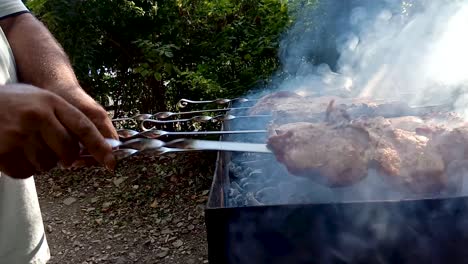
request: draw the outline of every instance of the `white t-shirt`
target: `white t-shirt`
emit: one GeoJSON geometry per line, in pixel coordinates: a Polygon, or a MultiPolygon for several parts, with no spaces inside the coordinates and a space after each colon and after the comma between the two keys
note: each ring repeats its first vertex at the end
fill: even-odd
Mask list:
{"type": "MultiPolygon", "coordinates": [[[[33,177],[23,180],[18,180],[11,178],[4,174],[0,174],[0,264],[45,264],[50,258],[50,254],[44,230],[44,227],[33,177]]],[[[16,67],[13,55],[4,32],[0,28],[0,85],[17,82],[16,67]]],[[[0,19],[8,16],[27,11],[21,0],[0,0],[0,19]]]]}

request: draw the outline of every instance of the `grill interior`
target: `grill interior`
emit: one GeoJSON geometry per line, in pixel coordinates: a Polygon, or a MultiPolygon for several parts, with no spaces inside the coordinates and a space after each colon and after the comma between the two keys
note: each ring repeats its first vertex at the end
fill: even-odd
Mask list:
{"type": "MultiPolygon", "coordinates": [[[[273,155],[253,153],[241,153],[237,152],[225,157],[226,168],[224,193],[226,203],[222,206],[232,207],[285,204],[328,203],[359,201],[379,201],[409,199],[440,198],[466,194],[462,179],[454,177],[450,188],[436,195],[418,196],[412,193],[391,188],[384,175],[380,175],[373,169],[368,169],[368,176],[363,180],[349,187],[331,188],[315,183],[309,179],[291,175],[282,164],[277,161],[273,155]]],[[[223,129],[235,130],[242,129],[266,129],[270,120],[264,119],[249,120],[237,119],[224,123],[223,129]]],[[[266,134],[246,134],[242,135],[226,135],[221,140],[242,142],[265,143],[267,138],[266,134]]],[[[406,113],[401,113],[402,117],[406,113]]]]}

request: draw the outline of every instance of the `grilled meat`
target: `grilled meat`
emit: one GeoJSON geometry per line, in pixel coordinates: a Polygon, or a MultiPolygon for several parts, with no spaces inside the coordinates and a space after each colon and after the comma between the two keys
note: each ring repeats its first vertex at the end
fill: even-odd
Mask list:
{"type": "Polygon", "coordinates": [[[250,114],[261,114],[272,113],[274,118],[269,128],[269,136],[267,144],[277,157],[278,161],[284,164],[291,174],[310,178],[315,181],[331,187],[348,186],[358,182],[368,175],[368,168],[375,168],[389,182],[403,190],[416,194],[437,193],[447,188],[451,182],[450,176],[455,172],[468,170],[468,147],[464,147],[468,141],[468,126],[461,117],[453,113],[430,111],[421,115],[420,110],[413,109],[403,103],[373,102],[364,98],[359,99],[332,97],[323,97],[307,98],[288,92],[279,92],[262,97],[251,110],[250,114]]]}
{"type": "Polygon", "coordinates": [[[300,111],[297,113],[322,113],[325,108],[329,105],[330,101],[335,101],[336,105],[349,105],[366,103],[368,107],[373,107],[379,105],[376,100],[373,100],[369,98],[347,98],[336,96],[320,96],[316,97],[312,96],[302,96],[293,92],[283,91],[273,93],[269,94],[259,99],[255,105],[250,109],[249,114],[253,115],[266,114],[271,114],[275,112],[293,112],[300,111]]]}
{"type": "Polygon", "coordinates": [[[445,189],[448,183],[448,178],[445,172],[445,164],[441,155],[433,145],[428,144],[430,139],[425,136],[419,135],[415,132],[394,127],[390,121],[382,119],[378,119],[374,122],[360,123],[360,127],[369,131],[371,142],[371,153],[369,161],[369,166],[374,167],[384,176],[386,180],[395,186],[403,190],[407,190],[415,194],[435,193],[445,189]]]}
{"type": "Polygon", "coordinates": [[[468,126],[460,127],[450,130],[444,130],[439,127],[430,131],[426,128],[425,132],[427,136],[431,138],[430,142],[428,144],[436,149],[442,156],[445,162],[448,163],[455,160],[463,160],[468,159],[468,126]]]}
{"type": "Polygon", "coordinates": [[[284,124],[296,122],[316,122],[321,121],[326,117],[327,113],[325,110],[332,100],[334,104],[335,111],[339,111],[346,112],[350,118],[373,117],[384,117],[388,118],[413,115],[426,115],[433,114],[437,108],[413,108],[403,102],[394,102],[378,101],[367,98],[346,98],[334,96],[308,97],[304,97],[292,92],[283,91],[270,94],[263,97],[249,110],[249,115],[272,114],[272,123],[277,124],[284,124]]]}
{"type": "MultiPolygon", "coordinates": [[[[343,119],[339,118],[340,123],[336,125],[336,120],[329,120],[325,122],[310,123],[304,122],[272,126],[267,144],[275,154],[279,162],[283,163],[292,175],[309,177],[318,182],[333,187],[351,185],[366,177],[368,168],[376,168],[385,179],[402,190],[406,190],[416,194],[437,193],[447,188],[450,183],[447,169],[454,160],[462,161],[468,157],[468,148],[464,147],[468,141],[468,128],[449,130],[443,127],[437,127],[433,130],[422,118],[412,117],[389,119],[380,117],[355,119],[343,124],[343,119]],[[426,132],[422,136],[419,128],[426,132]]],[[[459,163],[466,167],[466,163],[459,163]]]]}
{"type": "Polygon", "coordinates": [[[367,165],[369,158],[369,146],[370,142],[369,135],[366,131],[359,128],[350,126],[338,128],[334,128],[325,123],[303,123],[287,124],[279,127],[274,130],[275,135],[271,136],[268,140],[268,146],[275,154],[279,162],[283,163],[292,174],[312,178],[316,181],[325,185],[332,186],[344,186],[352,184],[358,181],[367,175],[367,165]]]}
{"type": "Polygon", "coordinates": [[[308,113],[318,113],[323,111],[331,100],[337,100],[338,98],[333,96],[319,97],[304,97],[295,93],[286,91],[281,91],[279,92],[271,93],[259,99],[255,105],[249,110],[249,115],[258,115],[271,114],[277,111],[294,111],[298,108],[307,108],[308,113]]]}

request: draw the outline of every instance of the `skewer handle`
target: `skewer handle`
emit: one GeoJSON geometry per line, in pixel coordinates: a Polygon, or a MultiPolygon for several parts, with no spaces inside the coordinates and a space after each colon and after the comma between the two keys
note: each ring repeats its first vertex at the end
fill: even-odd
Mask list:
{"type": "Polygon", "coordinates": [[[270,118],[273,116],[269,115],[263,115],[241,116],[235,116],[231,115],[227,114],[229,115],[220,115],[212,117],[213,116],[196,116],[191,118],[185,119],[163,120],[147,119],[143,120],[141,124],[141,128],[144,130],[148,130],[150,129],[145,126],[145,122],[146,123],[165,124],[170,123],[195,122],[199,123],[216,122],[223,122],[241,118],[270,118]]]}
{"type": "Polygon", "coordinates": [[[193,135],[191,136],[204,135],[216,135],[237,134],[246,134],[263,133],[267,133],[267,130],[245,130],[223,131],[196,131],[178,132],[174,132],[161,130],[149,129],[145,131],[141,132],[129,129],[122,129],[117,131],[118,134],[121,140],[126,140],[138,138],[148,138],[155,139],[164,136],[186,136],[193,135]]]}
{"type": "Polygon", "coordinates": [[[239,98],[235,98],[233,99],[217,99],[213,100],[197,101],[192,100],[184,99],[179,100],[178,104],[176,105],[180,108],[184,108],[188,106],[190,104],[205,104],[214,103],[218,105],[224,105],[234,101],[242,103],[251,101],[255,101],[255,99],[239,98]]]}
{"type": "MultiPolygon", "coordinates": [[[[166,142],[157,139],[139,138],[140,139],[135,139],[124,142],[119,142],[118,148],[113,151],[114,154],[118,160],[124,159],[137,154],[149,152],[158,155],[170,152],[180,152],[203,151],[217,151],[244,152],[267,153],[273,153],[267,148],[266,144],[259,144],[235,142],[208,140],[176,139],[172,141],[166,142]]],[[[88,154],[82,154],[79,159],[88,159],[93,157],[88,154]]]]}

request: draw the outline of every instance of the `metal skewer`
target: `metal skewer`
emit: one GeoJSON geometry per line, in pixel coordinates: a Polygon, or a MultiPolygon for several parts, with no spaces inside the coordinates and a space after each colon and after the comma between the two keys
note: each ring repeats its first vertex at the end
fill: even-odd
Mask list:
{"type": "Polygon", "coordinates": [[[410,107],[415,114],[417,114],[421,112],[422,111],[440,111],[449,110],[454,106],[451,104],[438,104],[434,105],[418,105],[410,106],[410,107]]]}
{"type": "MultiPolygon", "coordinates": [[[[260,144],[235,142],[208,140],[177,139],[172,141],[166,142],[157,139],[139,138],[138,139],[134,139],[124,142],[120,142],[119,147],[120,148],[113,151],[115,157],[119,160],[141,153],[149,152],[156,155],[159,155],[170,152],[181,152],[204,151],[233,151],[263,153],[273,153],[267,148],[266,144],[260,144]]],[[[80,159],[91,158],[92,156],[88,154],[80,155],[80,159]]]]}
{"type": "Polygon", "coordinates": [[[149,129],[142,132],[139,132],[135,130],[127,129],[122,129],[117,131],[119,137],[123,140],[138,138],[142,138],[140,137],[147,138],[156,139],[163,136],[173,136],[177,135],[181,136],[196,135],[214,135],[235,134],[242,134],[263,133],[267,133],[267,130],[247,130],[225,131],[195,131],[179,132],[175,132],[153,129],[149,129]]]}
{"type": "Polygon", "coordinates": [[[214,109],[198,110],[194,111],[178,112],[171,112],[167,111],[163,112],[159,112],[155,114],[141,114],[135,115],[131,117],[125,117],[112,119],[113,122],[128,121],[142,121],[146,119],[156,118],[157,119],[164,119],[168,118],[172,116],[185,115],[202,113],[215,112],[225,112],[229,111],[242,110],[249,109],[252,107],[238,107],[236,108],[226,108],[214,109]]]}
{"type": "MultiPolygon", "coordinates": [[[[121,141],[109,138],[106,138],[105,140],[107,144],[108,144],[113,148],[119,147],[122,143],[121,141]]],[[[83,146],[81,142],[79,144],[81,150],[84,151],[86,150],[84,146],[83,146]]]]}
{"type": "Polygon", "coordinates": [[[220,115],[212,117],[213,116],[197,116],[190,118],[185,119],[163,120],[146,119],[142,121],[141,125],[142,129],[146,129],[144,124],[147,123],[153,123],[162,124],[167,123],[188,122],[198,122],[202,123],[209,122],[222,122],[240,118],[268,118],[272,116],[270,115],[262,115],[240,116],[228,115],[230,114],[226,115],[220,115]]]}
{"type": "MultiPolygon", "coordinates": [[[[193,152],[198,151],[200,150],[192,149],[168,148],[169,147],[161,147],[159,148],[155,148],[143,150],[142,151],[135,149],[129,148],[117,149],[113,151],[114,157],[118,160],[122,160],[130,157],[137,154],[142,153],[151,153],[152,155],[159,156],[167,153],[180,152],[193,152]]],[[[86,154],[82,154],[84,155],[80,155],[80,160],[93,159],[92,155],[86,154]]]]}
{"type": "MultiPolygon", "coordinates": [[[[237,108],[228,108],[214,109],[202,110],[183,112],[159,112],[153,115],[152,117],[158,119],[165,119],[172,116],[177,115],[198,114],[196,113],[214,112],[229,111],[240,110],[249,109],[252,107],[239,107],[237,108]]],[[[144,118],[147,119],[152,118],[150,117],[148,118],[144,118]]]]}
{"type": "Polygon", "coordinates": [[[212,140],[208,140],[178,139],[167,142],[155,139],[140,138],[138,139],[133,139],[122,143],[120,146],[121,149],[127,148],[134,149],[140,151],[145,151],[158,149],[163,147],[180,149],[187,150],[207,150],[230,151],[234,151],[264,153],[271,153],[271,151],[267,148],[266,144],[248,143],[236,142],[222,141],[212,140]]]}
{"type": "MultiPolygon", "coordinates": [[[[237,108],[212,109],[183,112],[159,112],[155,114],[139,114],[132,117],[118,118],[112,120],[113,122],[126,121],[147,122],[163,124],[165,123],[188,122],[207,122],[211,121],[216,122],[221,122],[231,120],[237,118],[271,117],[271,115],[233,116],[235,115],[218,115],[214,117],[208,116],[195,116],[191,118],[170,120],[157,120],[160,119],[165,119],[172,116],[194,114],[208,112],[217,112],[248,109],[251,107],[241,107],[237,108]],[[155,118],[157,119],[150,119],[155,118]]],[[[448,104],[440,104],[436,105],[421,105],[407,106],[404,114],[409,115],[418,115],[433,111],[451,110],[452,105],[448,104]]],[[[358,107],[350,108],[349,112],[352,116],[369,113],[367,109],[358,107]]],[[[399,116],[402,114],[396,110],[394,114],[390,111],[386,111],[390,113],[381,113],[380,115],[384,117],[390,117],[399,116]]],[[[325,112],[321,112],[317,113],[311,113],[308,118],[319,118],[324,116],[325,112]]],[[[148,130],[142,123],[141,125],[143,130],[148,130]]]]}
{"type": "Polygon", "coordinates": [[[236,98],[232,99],[218,99],[212,100],[196,101],[192,100],[184,99],[179,100],[178,104],[176,105],[180,108],[184,108],[188,106],[190,104],[205,104],[214,103],[220,105],[224,105],[234,101],[242,103],[247,102],[253,101],[257,101],[258,99],[237,98],[236,98]]]}
{"type": "Polygon", "coordinates": [[[143,120],[151,118],[154,115],[148,114],[139,114],[132,117],[128,117],[112,119],[112,122],[129,121],[143,121],[143,120]]]}

